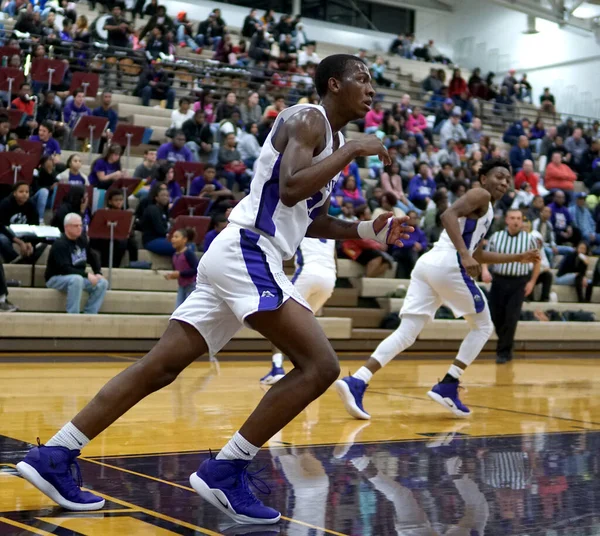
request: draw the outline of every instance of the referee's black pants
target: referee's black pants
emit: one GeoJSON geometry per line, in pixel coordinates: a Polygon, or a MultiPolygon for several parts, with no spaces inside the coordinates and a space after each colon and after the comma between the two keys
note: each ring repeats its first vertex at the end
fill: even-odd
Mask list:
{"type": "Polygon", "coordinates": [[[511,359],[513,349],[515,333],[525,295],[525,287],[531,276],[524,276],[512,277],[493,274],[489,303],[492,320],[498,337],[497,348],[496,353],[497,357],[511,359]]]}

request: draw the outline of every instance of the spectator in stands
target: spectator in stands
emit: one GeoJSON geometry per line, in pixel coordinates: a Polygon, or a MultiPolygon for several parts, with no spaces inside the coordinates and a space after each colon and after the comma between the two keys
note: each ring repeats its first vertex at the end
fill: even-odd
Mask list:
{"type": "Polygon", "coordinates": [[[392,193],[388,192],[384,192],[380,197],[378,202],[371,217],[372,220],[374,220],[382,214],[387,213],[393,213],[394,217],[403,217],[407,214],[399,207],[399,203],[397,197],[392,193]]]}
{"type": "Polygon", "coordinates": [[[590,246],[598,245],[598,236],[596,232],[596,224],[591,212],[586,204],[586,200],[587,194],[584,192],[579,192],[574,195],[575,199],[575,204],[568,208],[572,218],[573,226],[579,230],[581,234],[581,240],[585,242],[590,246]]]}
{"type": "Polygon", "coordinates": [[[165,56],[169,56],[169,42],[161,26],[155,26],[152,30],[148,39],[147,40],[145,50],[146,56],[149,61],[158,60],[165,56]]]}
{"type": "Polygon", "coordinates": [[[509,154],[510,162],[514,172],[520,171],[523,167],[524,162],[527,160],[534,160],[530,149],[529,148],[529,138],[525,135],[521,135],[518,140],[518,144],[512,147],[509,154]]]}
{"type": "MultiPolygon", "coordinates": [[[[30,199],[30,189],[28,184],[24,182],[16,182],[12,188],[11,194],[0,202],[0,225],[8,227],[15,224],[38,225],[39,221],[38,211],[30,199]]],[[[8,248],[12,248],[10,241],[5,239],[5,235],[0,235],[2,237],[1,252],[5,261],[10,262],[17,256],[13,249],[14,257],[10,258],[13,255],[6,255],[8,248]]]]}
{"type": "Polygon", "coordinates": [[[542,154],[540,152],[542,146],[542,142],[546,134],[546,133],[542,119],[538,117],[535,122],[531,128],[530,133],[530,141],[534,151],[538,154],[542,154]]]}
{"type": "Polygon", "coordinates": [[[372,74],[374,80],[378,85],[386,87],[394,87],[393,81],[385,76],[386,65],[383,56],[377,56],[375,62],[371,65],[370,70],[372,74]]]}
{"type": "Polygon", "coordinates": [[[351,202],[355,208],[364,205],[366,202],[360,190],[357,186],[355,179],[351,174],[343,179],[335,195],[338,203],[341,206],[347,202],[351,202]]]}
{"type": "Polygon", "coordinates": [[[55,23],[56,21],[56,13],[52,11],[48,13],[45,21],[41,27],[41,31],[35,32],[40,34],[47,39],[58,39],[59,31],[55,23]]]}
{"type": "Polygon", "coordinates": [[[473,70],[473,71],[468,81],[467,85],[470,96],[471,95],[475,98],[487,99],[487,87],[484,81],[481,76],[481,69],[478,67],[473,70]]]}
{"type": "Polygon", "coordinates": [[[241,35],[247,38],[251,38],[262,26],[262,24],[258,17],[258,13],[257,9],[252,8],[250,12],[245,18],[243,23],[241,35]]]}
{"type": "Polygon", "coordinates": [[[232,92],[227,93],[225,100],[218,105],[216,111],[216,122],[221,122],[222,120],[230,118],[233,112],[240,112],[240,109],[237,104],[237,98],[235,92],[231,91],[232,92]]]}
{"type": "Polygon", "coordinates": [[[100,189],[107,189],[117,180],[125,176],[121,169],[121,155],[122,151],[120,145],[109,145],[105,151],[102,157],[95,160],[92,165],[89,180],[90,185],[100,189]]]}
{"type": "MultiPolygon", "coordinates": [[[[539,302],[550,302],[550,294],[554,278],[551,269],[550,262],[545,252],[543,237],[540,232],[534,230],[531,232],[531,236],[536,242],[536,244],[540,252],[540,271],[535,282],[534,287],[538,285],[542,285],[542,290],[539,302]]],[[[533,300],[534,291],[526,299],[533,300]]]]}
{"type": "Polygon", "coordinates": [[[79,154],[73,154],[68,159],[66,164],[67,168],[56,177],[59,183],[74,184],[84,186],[89,184],[87,176],[81,172],[82,160],[79,154]]]}
{"type": "Polygon", "coordinates": [[[167,162],[159,166],[156,180],[152,182],[151,187],[161,183],[166,185],[169,194],[170,208],[183,194],[181,187],[175,179],[175,171],[172,163],[167,162]]]}
{"type": "Polygon", "coordinates": [[[65,122],[69,129],[71,134],[67,143],[68,150],[75,150],[76,139],[73,135],[73,132],[80,118],[86,116],[91,115],[92,111],[85,105],[85,93],[83,89],[79,88],[73,91],[73,99],[66,102],[63,111],[65,122]]]}
{"type": "Polygon", "coordinates": [[[446,161],[441,164],[441,168],[435,177],[436,189],[438,189],[441,187],[448,189],[454,180],[454,175],[453,173],[454,167],[451,161],[446,161]]]}
{"type": "Polygon", "coordinates": [[[460,69],[457,68],[453,70],[453,76],[450,82],[448,92],[450,98],[457,96],[464,92],[467,93],[468,89],[466,81],[462,78],[460,69]]]}
{"type": "Polygon", "coordinates": [[[534,171],[534,167],[532,159],[527,159],[523,161],[522,168],[515,176],[514,183],[515,189],[520,189],[523,183],[529,183],[531,186],[531,190],[534,195],[538,195],[538,191],[539,177],[534,171]]]}
{"type": "Polygon", "coordinates": [[[217,151],[214,142],[213,134],[209,125],[205,120],[205,113],[201,110],[197,110],[192,119],[188,119],[183,125],[182,130],[186,141],[185,145],[191,152],[193,160],[197,162],[209,162],[214,165],[216,162],[217,151]]]}
{"type": "Polygon", "coordinates": [[[74,41],[80,43],[89,44],[91,38],[91,34],[87,17],[84,15],[79,15],[76,20],[76,25],[74,31],[74,41]]]}
{"type": "Polygon", "coordinates": [[[400,167],[400,174],[404,182],[407,183],[415,174],[415,166],[416,160],[415,156],[409,153],[408,145],[405,143],[399,146],[399,153],[397,159],[397,161],[400,167]]]}
{"type": "MultiPolygon", "coordinates": [[[[137,262],[138,258],[138,246],[133,232],[131,232],[127,240],[115,240],[113,252],[113,267],[120,267],[123,258],[126,251],[129,251],[129,263],[137,262]]],[[[99,253],[101,260],[101,266],[109,266],[110,246],[110,240],[106,239],[91,239],[90,244],[91,248],[99,253]]],[[[119,189],[114,189],[106,192],[106,208],[110,210],[124,210],[124,199],[123,192],[119,189]]]]}
{"type": "Polygon", "coordinates": [[[560,151],[556,151],[552,153],[551,160],[546,167],[544,184],[545,188],[551,191],[559,189],[565,192],[572,192],[574,189],[574,182],[578,179],[575,173],[567,164],[563,163],[562,155],[560,151]]]}
{"type": "Polygon", "coordinates": [[[39,125],[38,134],[30,137],[30,141],[38,142],[42,144],[43,149],[42,156],[51,156],[54,160],[56,165],[60,160],[61,149],[60,145],[53,137],[53,128],[51,122],[45,122],[39,125]]]}
{"type": "Polygon", "coordinates": [[[436,184],[432,177],[430,167],[425,163],[420,163],[418,169],[419,173],[410,180],[409,187],[409,193],[408,198],[416,207],[422,210],[426,209],[436,189],[436,184]]]}
{"type": "Polygon", "coordinates": [[[572,135],[565,140],[565,147],[568,152],[572,154],[570,164],[573,170],[581,174],[584,170],[583,163],[584,165],[584,157],[588,150],[588,145],[583,137],[583,133],[581,128],[575,128],[572,135]]]}
{"type": "Polygon", "coordinates": [[[116,130],[118,121],[118,114],[112,107],[112,92],[109,90],[104,90],[101,95],[101,102],[99,107],[95,108],[92,112],[93,116],[106,118],[109,121],[106,129],[102,134],[101,139],[95,140],[94,147],[95,145],[94,151],[101,150],[102,152],[105,142],[113,137],[112,136],[116,130]]]}
{"type": "Polygon", "coordinates": [[[228,198],[232,196],[232,194],[230,190],[222,185],[217,179],[216,168],[211,163],[204,167],[204,174],[193,179],[190,186],[190,191],[188,195],[192,196],[207,197],[214,201],[220,198],[228,198]]]}
{"type": "Polygon", "coordinates": [[[447,191],[443,188],[439,188],[434,194],[432,200],[434,201],[426,211],[423,220],[423,230],[425,231],[429,245],[437,242],[444,228],[441,222],[441,214],[449,207],[447,191]]]}
{"type": "MultiPolygon", "coordinates": [[[[156,27],[161,26],[164,30],[165,33],[174,29],[174,23],[172,19],[167,15],[166,8],[160,4],[156,9],[156,14],[150,18],[148,22],[144,27],[140,33],[139,37],[140,41],[149,33],[156,27]]],[[[200,47],[203,44],[198,43],[200,47]]]]}
{"type": "Polygon", "coordinates": [[[301,50],[298,56],[298,66],[304,67],[308,64],[318,65],[321,61],[315,50],[315,46],[314,42],[310,42],[301,50]]]}
{"type": "Polygon", "coordinates": [[[414,135],[418,144],[421,148],[425,148],[425,139],[427,139],[431,145],[433,142],[432,130],[428,128],[427,120],[423,114],[422,114],[420,106],[415,106],[412,111],[412,113],[408,116],[405,127],[407,131],[414,135]]]}
{"type": "Polygon", "coordinates": [[[187,97],[182,97],[179,101],[179,108],[173,111],[171,115],[171,124],[170,129],[177,130],[182,129],[184,123],[188,120],[194,118],[194,112],[191,108],[191,100],[187,97]]]}
{"type": "Polygon", "coordinates": [[[285,99],[284,95],[279,94],[274,96],[273,104],[268,105],[265,109],[263,114],[263,118],[266,117],[269,112],[274,111],[277,115],[286,108],[285,99]]]}
{"type": "Polygon", "coordinates": [[[171,81],[161,62],[154,62],[145,70],[141,76],[134,93],[141,97],[143,106],[150,106],[150,99],[167,100],[166,108],[173,109],[176,95],[175,91],[171,86],[171,81]]]}
{"type": "Polygon", "coordinates": [[[560,152],[561,156],[563,162],[569,164],[572,158],[572,156],[567,150],[564,144],[563,138],[559,134],[555,138],[548,151],[548,158],[551,159],[554,152],[560,152]]]}
{"type": "Polygon", "coordinates": [[[383,107],[383,103],[380,101],[376,101],[371,108],[367,113],[365,117],[365,133],[369,134],[373,133],[380,128],[383,122],[384,114],[383,107]]]}
{"type": "Polygon", "coordinates": [[[515,186],[514,196],[512,204],[510,208],[514,210],[520,210],[524,216],[525,212],[531,204],[535,196],[532,190],[531,184],[527,182],[523,182],[518,189],[515,186]]]}
{"type": "Polygon", "coordinates": [[[466,181],[464,177],[460,177],[458,173],[463,168],[459,168],[459,169],[455,171],[456,178],[451,182],[448,195],[448,201],[451,206],[466,193],[468,186],[466,181]]]}
{"type": "Polygon", "coordinates": [[[420,220],[419,215],[414,211],[409,211],[407,215],[409,216],[410,225],[414,227],[414,231],[410,235],[409,240],[404,240],[402,249],[393,245],[390,253],[397,263],[396,270],[396,278],[401,279],[409,279],[413,269],[419,257],[427,250],[428,244],[427,238],[425,233],[419,226],[420,220]]]}
{"type": "Polygon", "coordinates": [[[271,54],[271,42],[267,37],[263,29],[260,29],[255,33],[251,39],[248,55],[255,64],[263,64],[269,61],[271,54]]]}
{"type": "MultiPolygon", "coordinates": [[[[121,5],[117,3],[113,6],[110,17],[106,19],[103,28],[108,34],[107,42],[109,46],[115,47],[126,48],[131,47],[129,37],[132,32],[130,23],[123,17],[121,5]]],[[[143,35],[139,37],[142,39],[143,35]]]]}
{"type": "Polygon", "coordinates": [[[555,109],[555,97],[550,93],[550,88],[545,87],[543,93],[540,97],[540,102],[542,110],[550,113],[555,114],[556,110],[555,109]]]}
{"type": "Polygon", "coordinates": [[[200,47],[211,47],[215,48],[220,40],[218,25],[214,13],[210,13],[207,19],[200,22],[197,28],[197,32],[195,38],[196,43],[200,47]]]}
{"type": "Polygon", "coordinates": [[[453,101],[454,99],[455,106],[459,107],[461,111],[461,121],[465,124],[470,124],[475,113],[474,105],[467,92],[463,90],[459,95],[455,95],[453,101]]]}
{"type": "Polygon", "coordinates": [[[470,127],[466,133],[466,138],[470,144],[479,144],[484,134],[482,130],[482,120],[478,117],[474,117],[470,127]]]}
{"type": "Polygon", "coordinates": [[[246,167],[242,161],[241,156],[237,148],[236,134],[231,133],[226,136],[224,144],[219,150],[218,160],[222,175],[226,179],[228,188],[232,191],[234,183],[238,184],[241,191],[245,191],[248,187],[249,183],[248,176],[246,173],[246,167]]]}
{"type": "Polygon", "coordinates": [[[214,60],[221,63],[228,63],[234,65],[237,63],[237,57],[234,52],[234,46],[230,34],[227,32],[219,42],[215,49],[213,57],[214,60]]]}
{"type": "Polygon", "coordinates": [[[518,82],[515,76],[516,71],[514,69],[510,69],[508,73],[503,80],[502,87],[506,87],[508,92],[509,96],[513,97],[517,96],[519,91],[519,87],[518,82]]]}
{"type": "Polygon", "coordinates": [[[548,156],[549,152],[555,141],[557,134],[557,128],[554,126],[550,126],[546,131],[546,133],[542,140],[540,148],[540,155],[548,156]]]}
{"type": "Polygon", "coordinates": [[[242,103],[240,107],[241,117],[244,124],[253,123],[259,123],[262,117],[263,112],[259,104],[259,96],[257,92],[252,91],[249,95],[246,103],[242,103]]]}
{"type": "Polygon", "coordinates": [[[0,113],[0,152],[6,152],[10,134],[10,120],[8,116],[0,113]]]}
{"type": "Polygon", "coordinates": [[[527,81],[527,74],[522,74],[521,79],[518,84],[518,88],[517,97],[519,101],[524,101],[525,99],[529,99],[529,103],[533,104],[532,97],[532,88],[531,84],[527,81]]]}
{"type": "Polygon", "coordinates": [[[31,186],[31,201],[35,204],[39,217],[39,223],[43,224],[44,218],[44,214],[49,202],[49,194],[56,186],[57,176],[57,172],[55,168],[54,158],[51,156],[42,156],[31,186]]]}
{"type": "Polygon", "coordinates": [[[434,133],[439,133],[445,122],[449,119],[453,112],[455,107],[452,99],[448,98],[443,102],[442,106],[436,113],[434,124],[434,133]]]}
{"type": "MultiPolygon", "coordinates": [[[[378,277],[383,275],[393,264],[393,260],[391,256],[386,253],[387,247],[373,240],[367,239],[358,239],[356,240],[346,240],[342,242],[341,248],[344,255],[365,267],[365,273],[366,277],[378,277]]],[[[369,221],[371,218],[371,212],[368,206],[365,205],[356,209],[357,217],[360,221],[369,221]]]]}
{"type": "Polygon", "coordinates": [[[271,110],[265,113],[261,122],[258,127],[258,139],[260,146],[264,145],[265,142],[278,115],[278,112],[271,110]]]}
{"type": "Polygon", "coordinates": [[[258,141],[258,124],[254,122],[246,124],[246,128],[239,137],[238,142],[238,148],[242,160],[248,169],[253,169],[254,164],[260,154],[261,148],[258,141]]]}
{"type": "Polygon", "coordinates": [[[298,54],[298,49],[293,39],[292,34],[286,34],[284,39],[280,46],[280,57],[285,60],[289,62],[292,60],[297,60],[298,54]]]}
{"type": "Polygon", "coordinates": [[[569,286],[574,286],[577,294],[578,303],[584,303],[588,282],[586,275],[591,260],[589,256],[589,247],[584,241],[577,243],[577,249],[571,253],[565,254],[558,268],[555,284],[569,286]]]}
{"type": "Polygon", "coordinates": [[[84,290],[90,295],[84,309],[84,314],[97,314],[102,305],[109,284],[102,275],[100,264],[96,256],[90,249],[87,239],[83,234],[83,225],[81,217],[76,213],[70,213],[64,219],[64,234],[52,244],[46,268],[45,277],[47,287],[67,293],[66,313],[79,315],[81,296],[84,290]],[[86,273],[86,267],[89,262],[94,273],[86,273]]]}
{"type": "Polygon", "coordinates": [[[435,146],[430,143],[426,143],[424,152],[423,150],[418,161],[423,162],[428,164],[432,170],[433,174],[437,174],[439,171],[441,166],[438,153],[435,150],[435,146]]]}
{"type": "Polygon", "coordinates": [[[11,106],[14,109],[21,111],[25,116],[24,121],[22,121],[24,128],[20,129],[16,129],[18,133],[20,131],[29,133],[38,127],[38,123],[35,121],[34,114],[35,103],[31,98],[31,85],[24,81],[20,86],[17,97],[12,101],[11,106]]]}
{"type": "Polygon", "coordinates": [[[495,96],[493,100],[494,104],[493,113],[497,115],[503,115],[507,117],[512,116],[514,109],[514,98],[510,95],[507,86],[501,86],[500,93],[495,96]]]}
{"type": "Polygon", "coordinates": [[[453,140],[457,142],[467,138],[466,132],[460,122],[461,118],[460,108],[455,108],[452,113],[449,119],[445,122],[440,131],[440,144],[442,147],[446,147],[449,140],[453,140]]]}
{"type": "Polygon", "coordinates": [[[169,280],[178,279],[178,287],[176,305],[177,308],[185,301],[195,288],[198,259],[193,251],[189,246],[193,244],[196,234],[194,228],[183,228],[175,231],[171,238],[171,243],[175,251],[172,257],[172,262],[174,271],[164,275],[165,279],[169,280]]]}
{"type": "Polygon", "coordinates": [[[142,240],[144,248],[156,254],[171,257],[175,251],[167,236],[169,228],[168,213],[168,209],[170,198],[168,190],[160,188],[161,183],[157,182],[151,189],[148,198],[148,205],[144,211],[141,219],[140,226],[142,233],[142,240]]]}
{"type": "MultiPolygon", "coordinates": [[[[540,195],[535,195],[529,208],[525,215],[525,219],[532,222],[540,218],[541,212],[545,206],[543,197],[540,195]]],[[[549,214],[548,219],[550,218],[551,214],[549,214]]]]}
{"type": "Polygon", "coordinates": [[[172,141],[161,145],[157,152],[157,159],[159,166],[167,162],[171,163],[182,162],[189,162],[193,161],[193,156],[191,150],[186,145],[186,136],[184,130],[177,130],[173,136],[172,141]]]}
{"type": "Polygon", "coordinates": [[[530,122],[528,118],[524,118],[519,121],[514,122],[505,132],[503,136],[503,141],[511,145],[517,145],[519,142],[519,138],[522,136],[529,138],[529,134],[530,122]]]}
{"type": "Polygon", "coordinates": [[[552,211],[551,222],[555,231],[557,245],[563,245],[568,243],[577,244],[581,239],[581,233],[579,229],[573,226],[573,221],[570,213],[566,205],[566,198],[565,193],[561,190],[555,190],[553,197],[554,201],[549,206],[552,211]]]}
{"type": "Polygon", "coordinates": [[[439,160],[443,167],[444,163],[450,163],[453,168],[459,168],[461,164],[461,157],[457,149],[457,144],[454,139],[450,138],[447,142],[446,149],[441,149],[438,153],[439,160]]]}
{"type": "Polygon", "coordinates": [[[188,20],[186,11],[178,12],[177,19],[176,37],[180,47],[184,47],[187,46],[196,52],[200,52],[201,48],[193,38],[193,24],[188,20]]]}
{"type": "Polygon", "coordinates": [[[65,142],[68,138],[68,128],[63,121],[63,113],[61,107],[57,105],[55,92],[51,90],[44,93],[44,100],[37,109],[36,122],[40,125],[45,122],[51,124],[54,130],[54,138],[62,138],[65,142]]]}
{"type": "Polygon", "coordinates": [[[574,132],[575,126],[574,120],[569,116],[565,122],[560,124],[557,128],[557,134],[564,139],[568,138],[568,137],[572,136],[573,132],[574,132]]]}
{"type": "Polygon", "coordinates": [[[428,92],[439,93],[443,85],[441,81],[439,80],[438,75],[438,70],[435,68],[431,68],[430,73],[423,81],[421,86],[424,92],[428,92]]]}
{"type": "Polygon", "coordinates": [[[149,192],[151,183],[158,178],[158,169],[159,167],[156,162],[157,158],[157,152],[153,149],[146,149],[144,153],[144,160],[134,169],[133,178],[142,179],[143,184],[134,195],[139,198],[145,198],[149,192]]]}
{"type": "MultiPolygon", "coordinates": [[[[358,218],[355,214],[355,209],[353,201],[345,201],[341,206],[341,213],[337,215],[337,218],[343,220],[343,221],[354,222],[358,220],[358,218]]],[[[337,200],[335,202],[337,205],[337,200]]]]}
{"type": "Polygon", "coordinates": [[[218,214],[213,217],[213,229],[208,232],[205,236],[203,244],[203,251],[206,252],[216,237],[227,227],[228,223],[227,216],[229,215],[227,214],[218,214]]]}
{"type": "Polygon", "coordinates": [[[564,254],[574,250],[573,248],[564,245],[558,246],[554,229],[552,222],[552,208],[549,206],[544,206],[540,211],[539,218],[532,221],[532,231],[536,231],[540,233],[543,239],[545,252],[551,264],[555,254],[564,254]]]}

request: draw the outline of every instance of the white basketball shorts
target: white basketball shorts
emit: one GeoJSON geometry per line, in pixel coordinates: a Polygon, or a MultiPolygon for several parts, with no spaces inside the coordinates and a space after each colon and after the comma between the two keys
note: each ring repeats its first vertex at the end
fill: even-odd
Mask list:
{"type": "Polygon", "coordinates": [[[486,298],[475,282],[466,272],[460,263],[457,250],[437,248],[435,247],[418,260],[412,272],[410,282],[400,315],[410,314],[417,315],[426,315],[433,319],[437,310],[442,304],[450,308],[456,318],[482,312],[487,306],[486,298]]]}
{"type": "Polygon", "coordinates": [[[195,289],[180,307],[176,309],[171,318],[191,325],[197,329],[206,341],[211,356],[216,354],[243,326],[247,317],[257,312],[274,310],[280,308],[290,297],[311,311],[309,305],[285,275],[281,255],[267,239],[251,231],[229,224],[215,239],[200,261],[195,289]]]}

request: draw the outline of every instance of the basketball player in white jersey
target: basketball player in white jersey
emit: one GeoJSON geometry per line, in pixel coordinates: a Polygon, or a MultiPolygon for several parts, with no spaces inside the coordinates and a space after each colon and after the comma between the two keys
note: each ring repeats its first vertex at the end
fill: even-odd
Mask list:
{"type": "Polygon", "coordinates": [[[339,131],[349,122],[366,116],[375,94],[367,65],[352,55],[333,55],[324,59],[317,68],[315,84],[323,105],[297,105],[280,112],[261,151],[249,194],[231,211],[228,227],[219,234],[199,264],[196,289],[172,316],[164,335],[148,354],[107,383],[91,401],[45,445],[35,446],[17,466],[19,473],[57,503],[69,510],[97,510],[105,504],[102,498],[82,489],[70,471],[83,447],[143,398],[173,382],[186,367],[204,354],[215,355],[245,324],[259,332],[284,352],[296,367],[266,393],[257,408],[215,458],[206,459],[190,477],[191,486],[205,499],[240,524],[266,524],[278,522],[281,513],[261,503],[249,488],[248,466],[261,447],[331,385],[337,379],[340,370],[337,357],[310,308],[283,272],[283,260],[292,258],[305,235],[317,238],[346,239],[371,238],[386,244],[398,244],[413,229],[404,225],[407,219],[385,214],[370,222],[347,222],[328,216],[329,199],[336,175],[357,156],[378,155],[386,166],[391,162],[386,149],[374,135],[344,144],[339,131]]]}
{"type": "Polygon", "coordinates": [[[413,270],[409,286],[400,315],[401,323],[394,333],[381,342],[370,358],[353,376],[349,376],[335,382],[335,386],[349,414],[358,419],[371,419],[363,406],[363,397],[371,377],[400,353],[410,347],[428,322],[433,319],[438,308],[443,304],[449,307],[457,318],[464,317],[470,329],[445,377],[428,392],[428,396],[458,417],[468,417],[471,411],[461,402],[458,394],[459,380],[465,369],[474,361],[493,332],[493,326],[487,302],[474,280],[480,273],[480,264],[495,264],[516,262],[529,263],[539,261],[539,252],[535,249],[522,254],[502,254],[483,251],[482,242],[493,220],[493,203],[503,197],[509,186],[511,178],[510,164],[504,159],[492,159],[484,163],[479,173],[482,188],[470,190],[445,211],[441,217],[444,228],[439,240],[430,251],[420,257],[413,270]]]}
{"type": "MultiPolygon", "coordinates": [[[[336,277],[335,241],[330,239],[324,239],[304,238],[301,243],[296,253],[295,260],[296,269],[291,281],[301,295],[309,305],[315,316],[331,296],[335,287],[336,277]]],[[[265,385],[273,385],[286,375],[283,366],[283,354],[276,348],[272,358],[272,367],[270,372],[259,381],[265,385]]]]}

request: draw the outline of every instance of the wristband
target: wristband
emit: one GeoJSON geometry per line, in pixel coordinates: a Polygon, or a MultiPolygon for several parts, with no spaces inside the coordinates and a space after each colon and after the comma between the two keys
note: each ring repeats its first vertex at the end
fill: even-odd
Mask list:
{"type": "Polygon", "coordinates": [[[374,229],[374,221],[360,221],[357,227],[357,232],[360,238],[365,239],[371,239],[383,244],[387,244],[389,233],[391,229],[391,225],[393,218],[389,217],[386,223],[380,231],[377,234],[374,229]]]}

